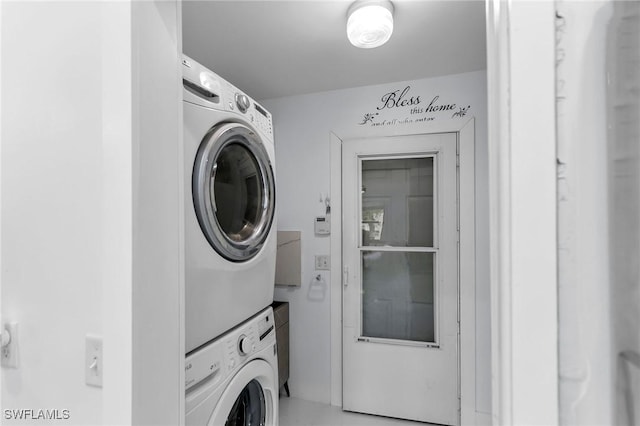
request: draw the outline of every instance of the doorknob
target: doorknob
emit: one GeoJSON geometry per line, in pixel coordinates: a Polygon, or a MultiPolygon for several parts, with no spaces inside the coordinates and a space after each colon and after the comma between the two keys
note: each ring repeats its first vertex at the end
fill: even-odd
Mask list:
{"type": "Polygon", "coordinates": [[[343,284],[345,288],[348,286],[349,276],[348,272],[349,268],[345,266],[343,269],[343,284]]]}

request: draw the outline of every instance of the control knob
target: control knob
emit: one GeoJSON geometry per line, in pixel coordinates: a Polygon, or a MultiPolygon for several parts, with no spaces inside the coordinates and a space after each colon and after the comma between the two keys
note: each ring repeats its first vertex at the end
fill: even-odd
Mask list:
{"type": "Polygon", "coordinates": [[[246,95],[238,93],[237,94],[236,92],[235,97],[236,104],[238,108],[242,113],[246,112],[249,108],[250,107],[250,103],[249,99],[246,95]]]}
{"type": "Polygon", "coordinates": [[[242,336],[241,336],[238,342],[238,349],[241,355],[247,355],[251,353],[253,351],[254,347],[253,342],[252,344],[251,339],[244,335],[242,336]]]}

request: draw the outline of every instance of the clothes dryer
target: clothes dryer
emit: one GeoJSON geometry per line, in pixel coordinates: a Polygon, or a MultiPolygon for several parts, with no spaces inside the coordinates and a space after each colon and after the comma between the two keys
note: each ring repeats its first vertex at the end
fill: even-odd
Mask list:
{"type": "Polygon", "coordinates": [[[232,328],[271,304],[273,300],[276,246],[275,223],[275,201],[274,148],[272,118],[270,113],[230,83],[187,56],[183,56],[184,157],[185,189],[186,352],[190,352],[232,328]]]}
{"type": "Polygon", "coordinates": [[[229,425],[242,426],[278,426],[278,377],[277,354],[273,310],[269,308],[245,323],[220,337],[187,357],[185,365],[186,390],[185,407],[187,425],[194,426],[212,425],[217,426],[229,425]]]}

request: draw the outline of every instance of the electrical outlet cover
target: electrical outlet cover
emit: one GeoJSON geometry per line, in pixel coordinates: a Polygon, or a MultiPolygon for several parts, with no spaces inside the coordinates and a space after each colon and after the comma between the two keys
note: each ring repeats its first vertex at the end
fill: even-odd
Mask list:
{"type": "Polygon", "coordinates": [[[18,342],[19,342],[18,335],[18,323],[16,322],[5,323],[4,327],[10,335],[10,340],[9,344],[4,347],[2,347],[0,356],[1,360],[1,366],[8,368],[18,368],[18,351],[19,347],[18,342]]]}
{"type": "Polygon", "coordinates": [[[315,269],[318,270],[330,270],[330,259],[329,255],[316,255],[315,258],[315,269]]]}

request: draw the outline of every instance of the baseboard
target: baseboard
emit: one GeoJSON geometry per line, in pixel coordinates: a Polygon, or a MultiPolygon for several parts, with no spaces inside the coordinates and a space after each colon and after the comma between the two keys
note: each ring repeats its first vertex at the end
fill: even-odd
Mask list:
{"type": "Polygon", "coordinates": [[[492,424],[492,415],[489,413],[480,412],[476,412],[476,423],[475,421],[476,426],[491,426],[492,424]]]}

